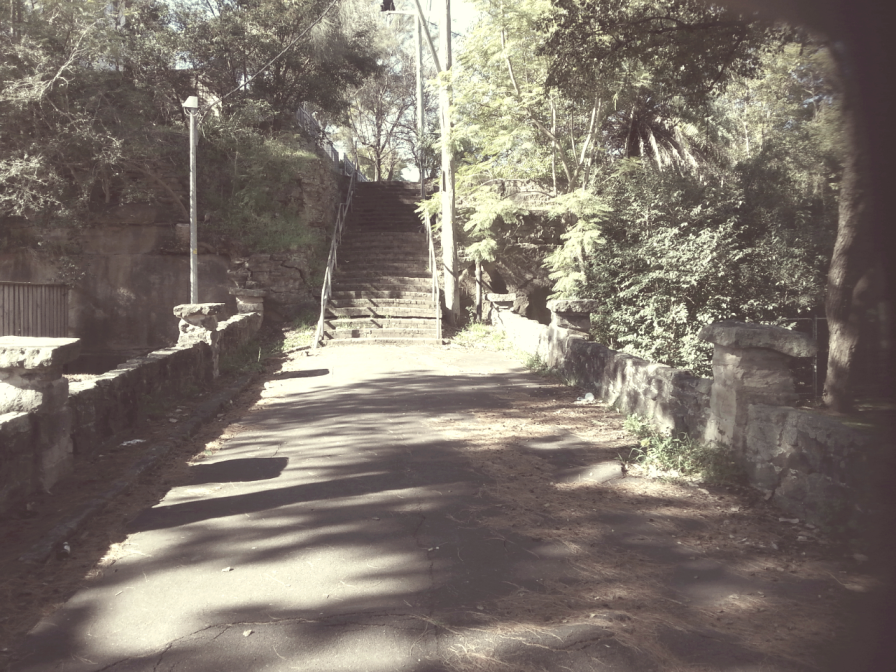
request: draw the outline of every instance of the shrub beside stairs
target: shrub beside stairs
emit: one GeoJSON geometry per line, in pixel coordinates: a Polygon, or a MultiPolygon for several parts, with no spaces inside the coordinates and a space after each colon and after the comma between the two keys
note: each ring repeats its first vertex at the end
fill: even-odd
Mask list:
{"type": "Polygon", "coordinates": [[[439,344],[436,308],[432,293],[432,274],[428,267],[428,241],[415,210],[420,188],[413,184],[398,182],[363,182],[357,184],[337,256],[338,262],[333,281],[331,296],[326,306],[322,344],[341,345],[357,343],[439,344]]]}

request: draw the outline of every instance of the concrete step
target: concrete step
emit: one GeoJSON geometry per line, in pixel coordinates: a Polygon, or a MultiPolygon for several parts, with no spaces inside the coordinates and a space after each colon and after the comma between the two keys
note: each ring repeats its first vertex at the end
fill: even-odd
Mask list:
{"type": "Polygon", "coordinates": [[[381,255],[401,254],[416,255],[428,255],[428,245],[425,240],[415,241],[393,242],[385,242],[374,240],[355,240],[344,238],[338,249],[340,252],[372,254],[381,255]]]}
{"type": "Polygon", "coordinates": [[[388,283],[398,283],[409,280],[431,280],[432,274],[427,270],[402,272],[391,274],[380,273],[373,269],[369,270],[349,270],[345,272],[337,269],[334,280],[343,285],[356,281],[361,282],[370,282],[373,280],[377,280],[388,283]]]}
{"type": "Polygon", "coordinates": [[[389,279],[383,279],[357,278],[344,280],[335,277],[332,287],[332,292],[395,291],[404,291],[427,292],[431,290],[432,282],[430,278],[425,279],[421,278],[389,279]]]}
{"type": "Polygon", "coordinates": [[[344,229],[343,236],[360,236],[375,239],[380,239],[413,240],[425,237],[425,231],[421,225],[418,230],[409,232],[402,230],[391,231],[387,229],[383,230],[374,230],[361,223],[355,227],[349,222],[344,229]]]}
{"type": "Polygon", "coordinates": [[[361,246],[347,247],[340,246],[337,251],[337,259],[355,262],[382,263],[394,262],[405,263],[418,263],[425,266],[428,262],[429,257],[428,248],[424,247],[415,249],[401,248],[378,248],[361,246]]]}
{"type": "Polygon", "coordinates": [[[331,331],[346,329],[376,330],[383,329],[431,329],[435,327],[435,310],[426,318],[372,318],[368,317],[350,318],[337,318],[325,319],[324,324],[326,330],[331,331]]]}
{"type": "Polygon", "coordinates": [[[429,254],[428,246],[422,244],[415,246],[406,246],[354,244],[350,245],[344,243],[338,247],[338,259],[345,258],[363,260],[387,261],[396,260],[401,262],[419,260],[424,264],[428,258],[429,254]]]}
{"type": "Polygon", "coordinates": [[[360,256],[346,258],[339,255],[336,260],[337,270],[342,271],[357,269],[365,270],[369,269],[380,270],[385,274],[392,275],[402,275],[404,270],[421,271],[429,272],[427,256],[421,259],[398,257],[379,259],[365,259],[360,256]]]}
{"type": "Polygon", "coordinates": [[[375,241],[355,241],[344,238],[338,249],[339,253],[358,254],[389,255],[396,254],[419,255],[428,256],[429,249],[425,240],[417,242],[407,243],[382,243],[375,241]]]}
{"type": "Polygon", "coordinates": [[[426,267],[425,263],[397,261],[377,262],[358,261],[339,259],[336,272],[343,275],[365,275],[374,274],[388,276],[398,276],[419,277],[421,273],[431,278],[431,273],[426,267]]]}
{"type": "Polygon", "coordinates": [[[330,297],[334,300],[357,299],[405,299],[418,301],[421,300],[430,300],[432,295],[431,291],[408,291],[400,289],[394,289],[392,290],[333,290],[330,297]]]}
{"type": "Polygon", "coordinates": [[[375,339],[380,340],[384,339],[407,338],[434,338],[436,334],[435,331],[435,323],[432,327],[425,329],[379,329],[369,330],[359,329],[325,330],[324,337],[325,341],[364,339],[375,339]]]}
{"type": "Polygon", "coordinates": [[[346,227],[355,232],[373,237],[377,237],[383,234],[394,234],[398,236],[406,236],[425,235],[425,231],[420,228],[419,224],[386,222],[382,223],[356,222],[349,220],[346,227]]]}
{"type": "Polygon", "coordinates": [[[413,307],[397,306],[386,306],[382,307],[364,306],[341,307],[327,306],[325,320],[333,318],[361,318],[368,317],[391,318],[407,317],[414,318],[427,318],[434,314],[435,306],[417,306],[413,307]]]}
{"type": "Polygon", "coordinates": [[[359,338],[341,339],[325,339],[324,344],[328,347],[343,346],[347,346],[359,344],[386,345],[441,345],[441,340],[434,337],[429,338],[423,337],[387,338],[380,338],[358,337],[359,338]]]}
{"type": "Polygon", "coordinates": [[[351,298],[343,299],[331,298],[329,304],[334,307],[342,308],[353,307],[376,307],[383,308],[391,306],[396,306],[413,307],[426,305],[434,307],[431,296],[427,296],[419,299],[365,298],[351,298]]]}

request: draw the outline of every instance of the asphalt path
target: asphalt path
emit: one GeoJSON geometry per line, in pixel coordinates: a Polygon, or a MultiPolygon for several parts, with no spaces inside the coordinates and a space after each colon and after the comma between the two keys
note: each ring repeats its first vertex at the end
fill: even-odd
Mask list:
{"type": "Polygon", "coordinates": [[[653,666],[613,640],[611,632],[599,626],[566,625],[540,630],[524,641],[482,627],[489,603],[518,589],[539,590],[539,575],[564,562],[559,551],[553,559],[537,541],[497,536],[475,525],[464,526],[465,510],[478,496],[484,479],[472,470],[453,441],[435,432],[427,419],[462,417],[477,409],[501,406],[500,392],[510,387],[538,387],[538,379],[517,363],[494,353],[417,347],[364,346],[324,349],[269,382],[259,404],[243,423],[248,426],[213,457],[192,468],[192,483],[172,489],[162,501],[136,518],[120,558],[30,633],[13,669],[19,671],[136,671],[189,670],[196,672],[263,670],[353,671],[442,670],[465,668],[482,650],[507,662],[570,669],[646,670],[653,666]]]}
{"type": "MultiPolygon", "coordinates": [[[[136,516],[114,562],[30,632],[9,669],[15,672],[244,672],[256,670],[326,672],[544,670],[641,672],[666,669],[646,652],[614,636],[614,614],[577,623],[535,618],[531,623],[503,623],[492,616],[503,599],[545,593],[545,576],[575,586],[567,548],[560,542],[487,529],[470,513],[491,506],[485,477],[472,468],[452,419],[462,428],[477,411],[506,408],[508,394],[542,386],[544,381],[513,360],[495,352],[433,347],[356,346],[323,349],[313,356],[295,358],[267,382],[260,401],[238,423],[243,426],[211,457],[191,467],[189,483],[171,489],[161,502],[136,516]]],[[[604,541],[651,555],[670,569],[668,589],[699,606],[735,589],[784,592],[786,585],[758,577],[745,583],[718,562],[696,559],[673,539],[660,539],[644,512],[600,513],[614,528],[604,541]]],[[[718,631],[667,629],[662,643],[691,669],[739,671],[814,669],[778,659],[718,631]]],[[[556,453],[560,469],[566,456],[582,452],[573,435],[531,448],[556,453]]],[[[817,582],[805,581],[799,591],[821,591],[817,582]]]]}

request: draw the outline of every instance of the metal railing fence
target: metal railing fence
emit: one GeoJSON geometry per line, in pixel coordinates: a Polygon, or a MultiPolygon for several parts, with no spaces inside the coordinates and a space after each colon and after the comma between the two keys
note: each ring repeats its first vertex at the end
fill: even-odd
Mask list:
{"type": "Polygon", "coordinates": [[[346,175],[353,176],[355,180],[361,182],[368,181],[361,171],[349,160],[348,156],[344,154],[341,161],[339,152],[326,137],[320,125],[304,107],[300,106],[296,111],[295,117],[297,121],[314,139],[319,148],[327,155],[334,164],[334,168],[346,175]]]}
{"type": "Polygon", "coordinates": [[[337,263],[337,250],[341,240],[347,215],[351,207],[357,172],[351,174],[345,203],[340,204],[339,207],[326,268],[321,295],[321,310],[318,324],[312,344],[312,349],[316,349],[321,343],[323,336],[326,311],[332,289],[332,281],[337,263]]]}
{"type": "Polygon", "coordinates": [[[442,338],[441,310],[440,295],[438,280],[438,271],[435,254],[435,249],[432,231],[431,220],[428,212],[425,217],[425,227],[427,235],[429,252],[429,265],[432,276],[432,284],[431,289],[433,302],[435,307],[436,331],[436,337],[440,342],[442,338]]]}
{"type": "Polygon", "coordinates": [[[68,336],[68,298],[69,286],[62,284],[47,284],[8,282],[0,282],[0,335],[64,338],[68,336]]]}

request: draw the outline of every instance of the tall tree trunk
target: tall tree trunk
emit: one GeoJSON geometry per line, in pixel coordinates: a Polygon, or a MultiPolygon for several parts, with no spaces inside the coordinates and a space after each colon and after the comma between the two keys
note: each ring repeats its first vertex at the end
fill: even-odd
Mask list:
{"type": "Polygon", "coordinates": [[[827,373],[823,393],[825,406],[836,412],[848,412],[854,405],[853,366],[858,345],[865,306],[861,296],[869,282],[875,265],[871,259],[870,232],[865,181],[866,156],[857,126],[857,115],[854,104],[847,100],[844,109],[844,127],[847,137],[848,152],[845,161],[839,196],[839,218],[837,236],[829,270],[825,306],[830,336],[827,373]]]}

